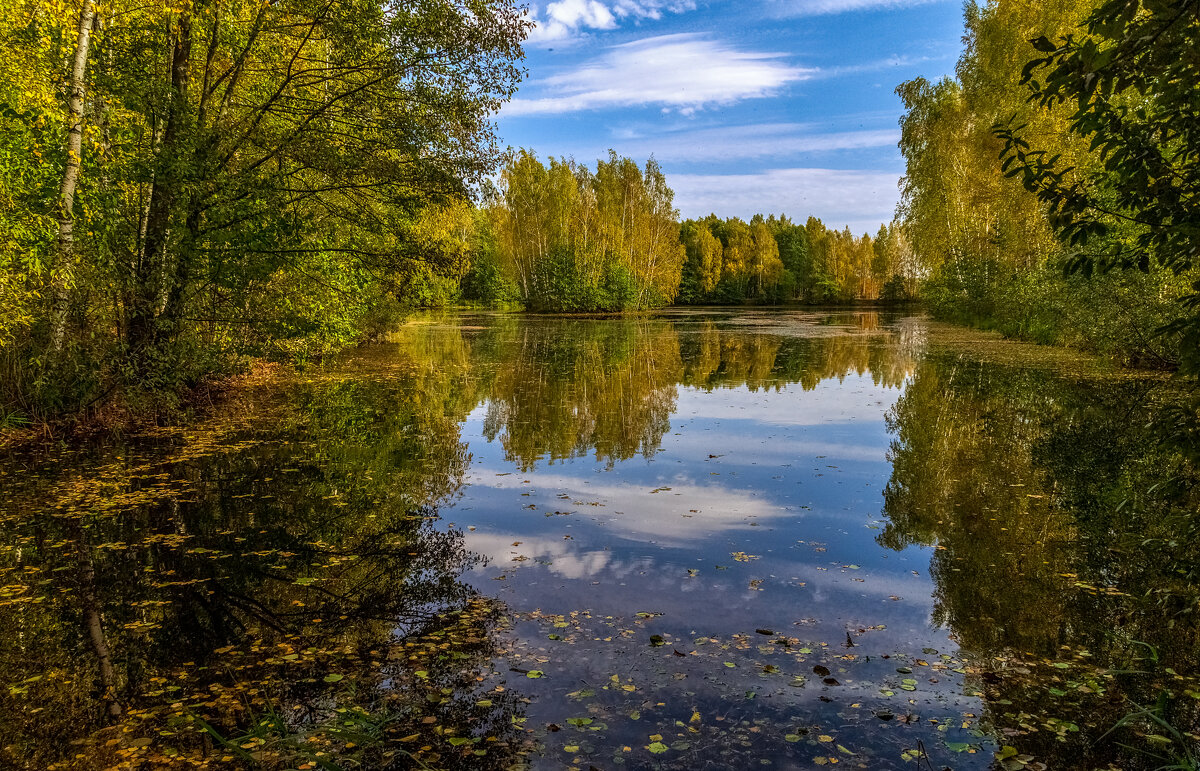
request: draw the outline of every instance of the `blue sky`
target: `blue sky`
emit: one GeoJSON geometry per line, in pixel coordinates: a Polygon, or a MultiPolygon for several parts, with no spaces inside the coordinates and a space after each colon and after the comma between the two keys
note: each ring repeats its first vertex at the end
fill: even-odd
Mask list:
{"type": "Polygon", "coordinates": [[[933,79],[952,73],[961,45],[961,2],[957,0],[545,0],[531,4],[530,14],[536,25],[526,45],[528,77],[513,100],[501,110],[498,120],[501,143],[592,164],[610,148],[641,161],[653,154],[665,169],[682,216],[750,216],[757,212],[784,213],[801,222],[812,213],[830,226],[870,233],[892,218],[904,162],[896,146],[901,105],[893,90],[901,81],[920,75],[933,79]]]}

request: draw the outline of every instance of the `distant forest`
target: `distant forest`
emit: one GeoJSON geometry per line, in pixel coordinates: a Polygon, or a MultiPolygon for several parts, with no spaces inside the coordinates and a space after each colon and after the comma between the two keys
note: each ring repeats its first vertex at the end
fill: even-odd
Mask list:
{"type": "Polygon", "coordinates": [[[551,159],[545,165],[529,151],[521,151],[503,168],[498,185],[489,188],[484,204],[463,227],[472,231],[466,270],[459,281],[432,280],[428,286],[416,286],[411,294],[430,304],[452,304],[462,299],[490,304],[516,302],[536,311],[576,312],[645,310],[672,304],[722,304],[839,303],[863,300],[907,300],[917,296],[921,269],[898,224],[882,225],[875,236],[829,229],[816,217],[798,225],[785,216],[755,215],[749,222],[712,216],[680,223],[666,178],[653,158],[643,165],[612,153],[593,170],[570,159],[551,159]]]}

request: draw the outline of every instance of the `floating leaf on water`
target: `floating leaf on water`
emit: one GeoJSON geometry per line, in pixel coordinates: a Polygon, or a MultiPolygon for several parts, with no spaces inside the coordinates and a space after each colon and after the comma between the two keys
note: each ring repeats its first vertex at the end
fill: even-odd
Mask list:
{"type": "Polygon", "coordinates": [[[340,674],[330,674],[324,677],[324,681],[328,683],[335,683],[341,681],[345,677],[340,674]]]}
{"type": "Polygon", "coordinates": [[[656,741],[647,746],[647,748],[651,753],[660,754],[667,752],[670,748],[668,746],[660,741],[656,741]]]}
{"type": "Polygon", "coordinates": [[[540,670],[530,670],[526,675],[527,678],[534,679],[542,678],[544,676],[544,672],[540,670]]]}

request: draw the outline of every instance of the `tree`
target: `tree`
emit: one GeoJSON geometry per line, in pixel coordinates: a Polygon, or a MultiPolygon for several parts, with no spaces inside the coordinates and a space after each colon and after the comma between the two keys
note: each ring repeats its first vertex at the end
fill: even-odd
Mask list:
{"type": "MultiPolygon", "coordinates": [[[[1030,88],[1030,100],[1044,110],[1063,104],[1073,106],[1069,132],[1087,141],[1101,164],[1084,168],[1068,165],[1058,153],[1032,147],[1026,125],[996,125],[996,135],[1004,141],[1003,167],[1008,175],[1016,177],[1048,207],[1051,223],[1070,251],[1068,270],[1086,274],[1118,268],[1134,268],[1147,273],[1155,263],[1178,275],[1190,272],[1200,257],[1200,97],[1195,84],[1200,78],[1200,63],[1194,54],[1200,39],[1200,3],[1195,0],[1106,0],[1088,18],[1083,36],[1037,37],[1031,44],[1044,55],[1028,62],[1020,80],[1030,88]]],[[[1187,314],[1167,328],[1181,335],[1181,362],[1190,374],[1200,374],[1200,281],[1183,301],[1187,314]]]]}
{"type": "Polygon", "coordinates": [[[751,239],[752,243],[750,263],[751,281],[753,288],[752,295],[760,300],[775,296],[774,292],[782,277],[784,269],[781,259],[778,245],[768,226],[760,217],[751,230],[751,239]]]}
{"type": "Polygon", "coordinates": [[[548,168],[531,152],[523,149],[506,165],[489,209],[500,257],[519,287],[522,302],[532,309],[552,311],[624,311],[659,307],[672,301],[678,292],[685,255],[672,193],[658,164],[651,158],[642,170],[633,160],[610,153],[608,161],[598,161],[595,173],[567,159],[550,159],[548,168]]]}
{"type": "Polygon", "coordinates": [[[523,75],[517,64],[528,23],[513,0],[452,0],[411,3],[394,0],[289,0],[257,5],[198,0],[174,5],[68,3],[64,13],[42,2],[17,0],[0,21],[0,52],[10,64],[0,74],[0,116],[4,171],[0,194],[0,354],[5,360],[0,403],[46,413],[73,409],[108,394],[139,389],[165,394],[227,367],[242,353],[303,358],[327,353],[357,340],[377,313],[411,288],[455,279],[463,267],[459,247],[428,226],[431,215],[464,205],[499,160],[491,117],[523,75]]]}

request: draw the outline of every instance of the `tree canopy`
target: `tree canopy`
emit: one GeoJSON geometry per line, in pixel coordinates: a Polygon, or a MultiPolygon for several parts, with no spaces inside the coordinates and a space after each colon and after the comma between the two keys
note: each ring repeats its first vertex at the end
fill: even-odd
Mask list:
{"type": "Polygon", "coordinates": [[[413,273],[453,273],[463,249],[461,232],[437,226],[492,172],[499,155],[490,115],[515,91],[527,22],[513,0],[450,0],[416,3],[387,0],[284,0],[267,4],[196,1],[173,6],[13,0],[0,20],[0,49],[10,65],[0,77],[4,177],[0,189],[0,339],[10,372],[6,402],[67,407],[88,403],[119,382],[173,387],[238,352],[317,356],[357,339],[413,273]]]}

